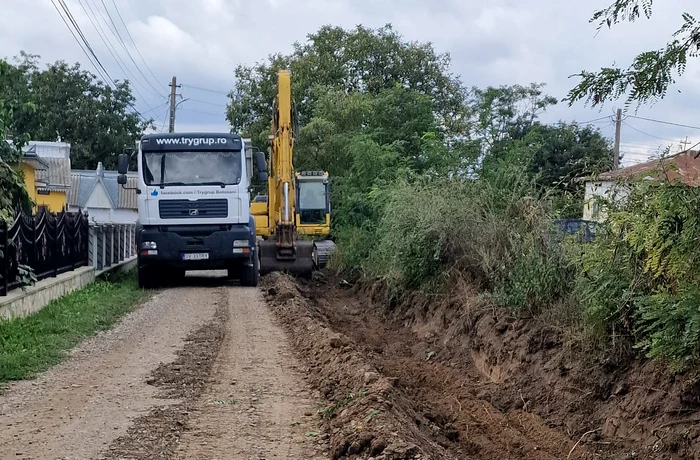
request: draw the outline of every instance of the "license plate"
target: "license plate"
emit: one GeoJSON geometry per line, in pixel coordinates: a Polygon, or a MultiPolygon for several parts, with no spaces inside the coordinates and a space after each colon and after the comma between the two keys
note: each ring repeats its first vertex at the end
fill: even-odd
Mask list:
{"type": "Polygon", "coordinates": [[[204,260],[209,259],[209,253],[185,253],[183,254],[182,255],[182,259],[185,260],[204,260]]]}

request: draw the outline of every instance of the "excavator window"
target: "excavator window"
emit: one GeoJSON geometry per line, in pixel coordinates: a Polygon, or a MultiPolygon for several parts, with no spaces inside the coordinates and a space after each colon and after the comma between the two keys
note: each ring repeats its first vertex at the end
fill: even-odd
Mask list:
{"type": "Polygon", "coordinates": [[[299,180],[297,186],[297,196],[298,204],[297,206],[301,224],[321,224],[325,223],[325,217],[328,210],[328,189],[327,184],[319,180],[299,180]]]}

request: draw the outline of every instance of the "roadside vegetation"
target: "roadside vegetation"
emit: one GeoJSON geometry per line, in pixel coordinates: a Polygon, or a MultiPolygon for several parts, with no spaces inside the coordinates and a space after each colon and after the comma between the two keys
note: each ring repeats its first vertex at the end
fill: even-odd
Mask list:
{"type": "Polygon", "coordinates": [[[29,316],[10,320],[0,319],[0,383],[31,378],[61,361],[70,349],[97,332],[107,330],[122,317],[134,309],[148,294],[138,288],[135,275],[132,271],[127,273],[113,275],[110,280],[98,280],[81,290],[77,290],[49,303],[46,307],[29,316]]]}
{"type": "Polygon", "coordinates": [[[546,94],[543,83],[471,89],[449,71],[449,56],[436,54],[429,44],[408,43],[388,26],[380,29],[324,27],[288,55],[275,55],[252,67],[238,67],[228,112],[232,127],[254,138],[264,149],[277,70],[290,67],[301,128],[298,134],[296,166],[302,169],[327,169],[332,177],[333,230],[339,249],[333,264],[347,276],[383,278],[394,293],[416,290],[445,293],[454,277],[469,279],[501,307],[534,315],[566,310],[567,326],[586,331],[589,341],[608,348],[622,346],[652,358],[660,358],[679,371],[697,360],[700,341],[698,227],[698,194],[694,189],[664,181],[632,185],[627,203],[608,203],[610,217],[593,243],[584,244],[555,230],[554,219],[582,216],[584,188],[578,178],[589,177],[612,168],[613,145],[594,126],[571,123],[542,124],[538,118],[558,100],[546,94]]]}

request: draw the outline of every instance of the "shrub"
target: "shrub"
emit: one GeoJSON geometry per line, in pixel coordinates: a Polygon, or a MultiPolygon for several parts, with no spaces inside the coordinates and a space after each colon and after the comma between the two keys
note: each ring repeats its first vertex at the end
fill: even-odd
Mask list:
{"type": "Polygon", "coordinates": [[[582,259],[576,290],[588,319],[601,333],[610,334],[613,329],[625,333],[649,358],[660,358],[668,362],[674,370],[680,370],[697,360],[700,348],[700,247],[697,243],[700,239],[700,195],[695,188],[665,180],[643,181],[630,185],[624,202],[608,202],[609,216],[602,236],[588,246],[582,259]]]}

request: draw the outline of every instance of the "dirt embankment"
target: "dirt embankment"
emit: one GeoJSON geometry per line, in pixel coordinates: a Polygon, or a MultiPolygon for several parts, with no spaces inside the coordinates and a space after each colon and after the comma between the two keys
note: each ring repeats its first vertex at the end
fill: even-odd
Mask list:
{"type": "Polygon", "coordinates": [[[441,361],[441,349],[421,340],[413,330],[397,323],[385,322],[364,305],[362,295],[327,286],[302,287],[283,275],[273,274],[265,280],[269,302],[290,332],[291,339],[308,367],[307,372],[313,385],[321,390],[328,403],[325,413],[325,427],[331,434],[331,454],[334,459],[368,458],[385,459],[503,459],[518,458],[537,459],[593,458],[566,435],[549,427],[543,419],[525,407],[502,411],[482,393],[489,384],[459,366],[441,361]]]}
{"type": "Polygon", "coordinates": [[[350,286],[338,279],[302,286],[279,274],[265,279],[268,301],[287,327],[314,385],[320,388],[329,405],[326,410],[326,429],[330,431],[333,459],[379,458],[570,459],[579,458],[622,459],[691,459],[700,456],[700,425],[698,421],[700,386],[692,376],[672,377],[650,363],[626,363],[611,356],[595,357],[567,348],[563,330],[539,320],[514,317],[479,302],[478,295],[465,291],[446,300],[418,296],[390,302],[381,283],[350,286]]]}

